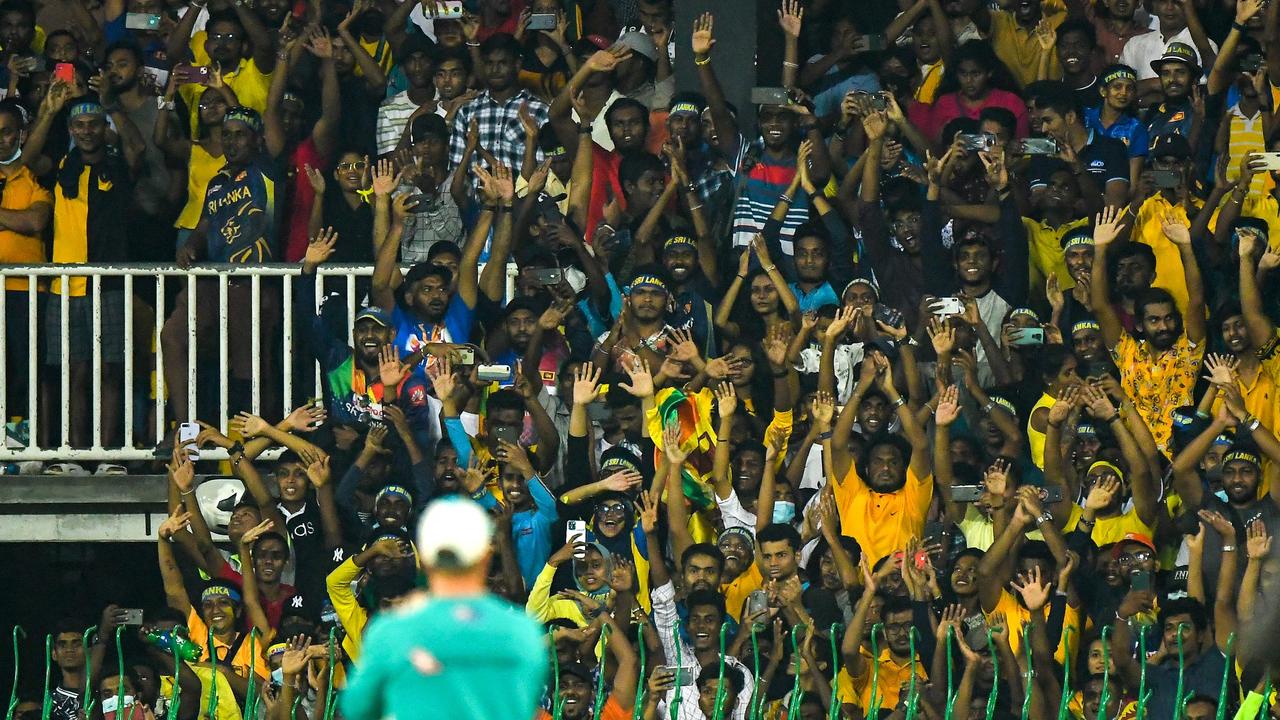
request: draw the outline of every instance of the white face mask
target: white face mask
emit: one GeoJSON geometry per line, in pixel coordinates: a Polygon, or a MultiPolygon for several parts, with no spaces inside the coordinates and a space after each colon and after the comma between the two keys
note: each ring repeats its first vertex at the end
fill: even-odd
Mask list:
{"type": "Polygon", "coordinates": [[[277,668],[271,671],[271,680],[274,685],[278,686],[282,686],[283,682],[283,672],[282,668],[277,668]]]}
{"type": "MultiPolygon", "coordinates": [[[[113,694],[101,701],[101,709],[104,714],[117,711],[118,707],[117,703],[120,699],[117,695],[113,694]]],[[[126,693],[123,697],[123,707],[127,709],[135,703],[135,697],[126,693]]]]}
{"type": "Polygon", "coordinates": [[[15,149],[12,155],[6,159],[0,160],[0,165],[10,165],[18,161],[22,155],[22,148],[20,143],[15,149]]]}

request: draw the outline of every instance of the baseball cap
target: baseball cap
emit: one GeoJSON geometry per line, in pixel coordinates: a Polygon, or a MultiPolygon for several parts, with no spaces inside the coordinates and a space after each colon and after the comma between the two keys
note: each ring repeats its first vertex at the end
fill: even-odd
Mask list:
{"type": "Polygon", "coordinates": [[[419,521],[417,546],[424,565],[430,568],[462,570],[473,567],[485,557],[489,550],[493,528],[490,516],[475,502],[467,498],[453,497],[434,501],[428,505],[419,521]]]}
{"type": "Polygon", "coordinates": [[[657,58],[657,49],[652,39],[649,35],[636,31],[624,33],[619,39],[618,43],[645,57],[651,61],[656,62],[657,58]]]}
{"type": "Polygon", "coordinates": [[[381,326],[386,327],[392,327],[392,322],[390,316],[387,312],[379,307],[365,307],[358,312],[353,323],[357,323],[364,319],[369,319],[381,326]]]}
{"type": "Polygon", "coordinates": [[[1093,229],[1087,225],[1068,230],[1062,237],[1060,241],[1061,248],[1064,250],[1070,247],[1081,245],[1095,245],[1092,235],[1093,229]]]}
{"type": "Polygon", "coordinates": [[[1123,546],[1127,543],[1138,543],[1150,549],[1153,553],[1157,552],[1155,545],[1149,536],[1141,533],[1130,532],[1125,534],[1119,541],[1113,544],[1112,549],[1112,553],[1113,559],[1119,557],[1122,553],[1123,546]]]}
{"type": "Polygon", "coordinates": [[[1149,151],[1149,158],[1171,157],[1181,159],[1186,159],[1190,157],[1192,151],[1186,138],[1180,134],[1174,133],[1165,133],[1157,136],[1152,142],[1149,151]]]}
{"type": "Polygon", "coordinates": [[[1198,64],[1198,55],[1193,47],[1183,42],[1170,42],[1159,58],[1150,62],[1151,69],[1158,73],[1165,62],[1182,62],[1189,66],[1192,72],[1197,75],[1201,74],[1201,69],[1198,64]]]}

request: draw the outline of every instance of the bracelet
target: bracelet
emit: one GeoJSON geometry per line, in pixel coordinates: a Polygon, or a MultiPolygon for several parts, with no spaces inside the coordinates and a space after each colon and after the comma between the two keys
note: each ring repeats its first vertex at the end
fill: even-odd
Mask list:
{"type": "Polygon", "coordinates": [[[167,100],[162,97],[156,97],[157,104],[157,108],[162,111],[171,111],[175,109],[175,100],[167,100]]]}
{"type": "Polygon", "coordinates": [[[700,60],[695,55],[694,64],[697,66],[704,66],[709,64],[711,60],[710,55],[708,55],[700,60]]]}
{"type": "Polygon", "coordinates": [[[905,399],[900,396],[890,404],[895,409],[899,408],[905,405],[906,403],[905,399]]]}
{"type": "Polygon", "coordinates": [[[180,496],[184,497],[187,496],[194,494],[195,490],[194,487],[193,489],[185,492],[180,492],[180,496]]]}
{"type": "Polygon", "coordinates": [[[591,134],[593,131],[593,126],[589,125],[580,125],[578,130],[579,134],[591,134]]]}
{"type": "Polygon", "coordinates": [[[1041,525],[1046,522],[1049,522],[1053,520],[1053,516],[1050,512],[1046,510],[1041,515],[1037,517],[1036,522],[1037,526],[1041,525]]]}
{"type": "Polygon", "coordinates": [[[771,264],[762,268],[766,273],[771,273],[776,269],[776,265],[771,264]]]}
{"type": "Polygon", "coordinates": [[[239,454],[244,452],[244,446],[241,441],[237,440],[232,445],[228,450],[228,453],[231,455],[239,454]]]}
{"type": "Polygon", "coordinates": [[[1250,434],[1256,431],[1261,426],[1260,420],[1256,417],[1249,416],[1242,424],[1250,434]]]}
{"type": "Polygon", "coordinates": [[[832,431],[827,431],[822,433],[817,437],[821,441],[828,440],[832,438],[832,431]]]}
{"type": "Polygon", "coordinates": [[[793,201],[791,197],[784,193],[779,195],[779,201],[784,202],[790,205],[793,201]]]}
{"type": "Polygon", "coordinates": [[[478,48],[481,44],[477,41],[466,41],[465,44],[468,47],[473,47],[478,48]]]}
{"type": "Polygon", "coordinates": [[[1235,545],[1223,545],[1221,548],[1221,552],[1225,553],[1228,552],[1235,552],[1237,548],[1235,545]]]}
{"type": "Polygon", "coordinates": [[[1232,25],[1231,23],[1231,28],[1237,30],[1241,32],[1245,32],[1247,28],[1244,24],[1237,22],[1233,20],[1232,25]]]}
{"type": "Polygon", "coordinates": [[[738,274],[735,276],[739,279],[745,279],[747,275],[743,274],[738,274]]]}
{"type": "Polygon", "coordinates": [[[989,400],[983,407],[982,410],[984,414],[989,414],[993,410],[995,406],[994,402],[989,400]]]}
{"type": "Polygon", "coordinates": [[[783,60],[783,67],[798,69],[799,67],[798,63],[783,60]]]}
{"type": "Polygon", "coordinates": [[[697,204],[699,205],[694,205],[689,207],[690,212],[691,211],[700,209],[704,206],[701,204],[697,204]]]}
{"type": "Polygon", "coordinates": [[[1122,419],[1121,418],[1121,414],[1118,410],[1109,418],[1104,422],[1108,425],[1122,419]]]}

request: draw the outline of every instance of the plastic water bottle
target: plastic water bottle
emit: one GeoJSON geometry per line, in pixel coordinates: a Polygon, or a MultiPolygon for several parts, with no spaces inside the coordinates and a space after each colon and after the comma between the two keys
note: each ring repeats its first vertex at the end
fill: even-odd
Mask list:
{"type": "Polygon", "coordinates": [[[203,647],[186,637],[173,631],[158,631],[154,630],[146,634],[146,642],[170,654],[176,653],[182,660],[192,662],[197,661],[203,654],[203,647]]]}

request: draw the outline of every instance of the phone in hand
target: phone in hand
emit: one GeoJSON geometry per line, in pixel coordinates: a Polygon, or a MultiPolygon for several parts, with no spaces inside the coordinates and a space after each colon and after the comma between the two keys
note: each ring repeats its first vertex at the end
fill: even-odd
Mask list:
{"type": "Polygon", "coordinates": [[[656,669],[662,672],[673,676],[675,687],[683,687],[695,684],[700,670],[699,666],[681,666],[661,665],[656,669]]]}
{"type": "Polygon", "coordinates": [[[873,315],[873,319],[890,327],[897,328],[902,327],[904,318],[901,312],[894,308],[880,303],[878,303],[874,306],[873,315]]]}
{"type": "Polygon", "coordinates": [[[563,270],[559,268],[540,268],[531,270],[532,275],[539,285],[546,286],[557,286],[563,281],[563,270]]]}
{"type": "Polygon", "coordinates": [[[1169,170],[1151,170],[1147,174],[1154,186],[1158,189],[1172,189],[1178,187],[1181,181],[1180,175],[1177,171],[1169,170]]]}
{"type": "Polygon", "coordinates": [[[745,622],[768,609],[768,594],[763,590],[759,589],[753,591],[747,596],[744,613],[741,619],[745,622]]]}
{"type": "Polygon", "coordinates": [[[1248,161],[1250,168],[1255,171],[1267,171],[1272,172],[1280,170],[1280,152],[1260,152],[1258,153],[1251,153],[1248,161]]]}
{"type": "Polygon", "coordinates": [[[200,452],[195,443],[197,437],[202,429],[196,421],[180,423],[178,430],[177,441],[179,446],[189,446],[187,449],[187,454],[190,460],[197,461],[200,459],[200,452]]]}
{"type": "Polygon", "coordinates": [[[1130,574],[1130,589],[1133,591],[1149,591],[1153,589],[1153,576],[1151,571],[1145,570],[1136,570],[1130,574]]]}
{"type": "Polygon", "coordinates": [[[1010,333],[1011,344],[1015,346],[1040,346],[1044,345],[1045,334],[1042,328],[1034,327],[1036,328],[1017,328],[1010,333]]]}
{"type": "Polygon", "coordinates": [[[525,29],[533,31],[549,31],[555,29],[558,19],[556,13],[532,13],[525,29]]]}
{"type": "Polygon", "coordinates": [[[1059,486],[1047,486],[1038,488],[1038,495],[1042,503],[1054,503],[1061,502],[1063,498],[1062,488],[1059,486]]]}
{"type": "MultiPolygon", "coordinates": [[[[587,525],[585,521],[573,519],[566,522],[566,544],[573,543],[585,543],[587,536],[587,525]]],[[[585,551],[575,551],[574,558],[580,560],[585,558],[585,551]]]]}
{"type": "Polygon", "coordinates": [[[505,382],[513,378],[511,365],[487,364],[477,366],[477,376],[480,381],[487,382],[505,382]]]}
{"type": "Polygon", "coordinates": [[[125,20],[125,27],[130,30],[153,31],[158,30],[161,20],[161,16],[157,14],[141,13],[126,13],[125,20]]]}
{"type": "Polygon", "coordinates": [[[471,366],[475,364],[475,352],[474,348],[462,346],[454,348],[453,363],[459,365],[471,366]]]}
{"type": "Polygon", "coordinates": [[[492,428],[492,434],[497,440],[506,442],[514,445],[519,443],[521,430],[518,426],[496,425],[492,428]]]}
{"type": "Polygon", "coordinates": [[[464,13],[464,9],[462,0],[445,0],[442,2],[436,2],[432,3],[433,9],[430,16],[437,19],[450,19],[454,20],[461,19],[464,13]]]}
{"type": "Polygon", "coordinates": [[[942,316],[958,315],[964,313],[964,305],[959,297],[951,296],[947,297],[936,298],[930,305],[932,311],[935,315],[942,316]]]}
{"type": "Polygon", "coordinates": [[[143,609],[139,608],[121,608],[122,618],[119,623],[122,625],[141,626],[143,623],[143,609]]]}
{"type": "Polygon", "coordinates": [[[962,148],[971,152],[981,152],[988,151],[995,147],[997,140],[994,134],[986,133],[960,133],[957,137],[960,142],[962,148]]]}
{"type": "Polygon", "coordinates": [[[70,63],[56,63],[54,67],[53,78],[55,82],[62,82],[68,84],[74,84],[75,78],[75,71],[74,66],[70,63]]]}
{"type": "Polygon", "coordinates": [[[977,502],[985,491],[984,487],[980,485],[954,485],[950,487],[950,498],[953,502],[966,503],[977,502]]]}
{"type": "Polygon", "coordinates": [[[207,66],[199,66],[179,65],[172,70],[177,76],[177,82],[179,85],[186,84],[196,84],[207,85],[212,70],[207,66]]]}
{"type": "Polygon", "coordinates": [[[1020,153],[1024,155],[1032,155],[1055,156],[1058,152],[1058,146],[1056,141],[1052,138],[1026,138],[1018,142],[1018,148],[1020,153]]]}
{"type": "Polygon", "coordinates": [[[779,87],[754,87],[751,91],[751,102],[755,105],[787,105],[791,103],[791,99],[787,89],[779,87]]]}

